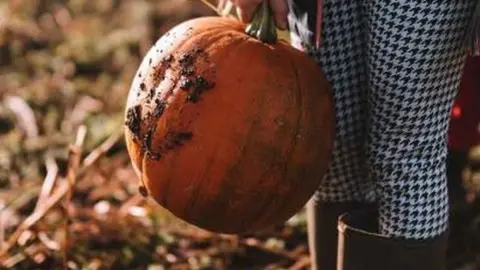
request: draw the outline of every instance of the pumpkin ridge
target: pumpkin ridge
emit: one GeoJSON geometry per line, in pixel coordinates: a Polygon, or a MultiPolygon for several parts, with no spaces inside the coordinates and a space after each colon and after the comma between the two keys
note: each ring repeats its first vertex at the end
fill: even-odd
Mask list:
{"type": "MultiPolygon", "coordinates": [[[[180,76],[172,76],[171,80],[173,80],[172,84],[166,92],[164,97],[163,97],[162,101],[165,102],[165,107],[169,106],[174,102],[168,102],[169,98],[173,93],[173,91],[177,86],[180,80],[180,76]]],[[[141,148],[142,160],[142,166],[141,170],[143,175],[143,168],[144,164],[148,161],[152,159],[148,152],[154,152],[149,149],[145,149],[141,148]],[[149,160],[145,160],[148,158],[149,160]]],[[[150,130],[156,126],[158,122],[161,117],[161,115],[150,122],[146,134],[143,134],[142,142],[148,134],[148,130],[150,130]]],[[[166,129],[161,139],[156,139],[159,140],[164,141],[166,137],[169,133],[169,129],[166,129]]],[[[163,196],[160,198],[158,198],[160,202],[165,203],[167,197],[163,196]]],[[[155,94],[159,95],[158,94],[158,88],[160,81],[158,83],[155,87],[155,94]]],[[[173,73],[176,70],[171,66],[165,70],[165,74],[168,69],[171,69],[173,73]]],[[[165,190],[168,190],[168,185],[169,181],[166,181],[165,190]]],[[[178,45],[180,46],[184,45],[185,41],[178,45]]],[[[177,61],[176,56],[173,61],[177,61]]],[[[171,53],[168,57],[173,56],[171,53]]],[[[148,191],[148,184],[146,187],[148,191]]],[[[167,192],[162,193],[166,194],[167,192]]],[[[151,179],[148,180],[151,181],[151,179]]]]}
{"type": "MultiPolygon", "coordinates": [[[[238,157],[238,161],[231,170],[235,171],[240,162],[245,162],[244,160],[245,150],[249,148],[250,146],[252,136],[251,134],[254,128],[254,126],[257,126],[264,114],[264,110],[268,108],[269,107],[264,105],[266,105],[265,98],[267,91],[262,91],[263,93],[261,96],[259,109],[258,110],[257,116],[252,122],[246,134],[247,139],[245,143],[242,148],[242,152],[240,156],[238,157]]],[[[235,194],[235,190],[236,189],[232,188],[230,189],[226,189],[230,191],[226,193],[226,197],[230,199],[231,201],[231,198],[235,198],[235,196],[231,196],[231,194],[235,194]]],[[[241,224],[240,228],[244,228],[243,227],[244,224],[241,224]]],[[[262,178],[260,178],[259,181],[262,181],[262,178]]],[[[238,182],[236,181],[232,181],[233,183],[238,182]]],[[[233,177],[227,177],[230,179],[233,177]]],[[[230,203],[229,199],[227,202],[230,203]]],[[[270,164],[271,168],[272,164],[270,164]]],[[[248,219],[243,219],[246,220],[248,219]]]]}
{"type": "MultiPolygon", "coordinates": [[[[172,95],[176,98],[166,104],[172,104],[177,103],[181,104],[176,111],[172,112],[171,114],[178,118],[183,110],[184,107],[190,105],[194,106],[194,103],[187,103],[184,98],[177,95],[173,95],[174,91],[180,91],[180,90],[178,85],[182,77],[177,73],[181,72],[181,68],[179,64],[178,66],[174,67],[179,69],[175,71],[175,79],[175,84],[173,88],[169,90],[169,95],[165,97],[166,101],[172,95]]],[[[165,177],[165,182],[163,186],[163,190],[162,194],[167,194],[172,180],[169,176],[165,177]]],[[[167,209],[168,203],[168,196],[164,195],[160,201],[163,206],[167,209]]],[[[225,31],[218,32],[218,38],[214,38],[213,40],[217,41],[224,37],[228,37],[225,31]]],[[[211,39],[210,42],[202,45],[206,46],[202,50],[206,50],[214,44],[211,39]]],[[[204,36],[210,35],[211,31],[207,33],[202,33],[196,36],[197,39],[200,39],[204,36]]],[[[176,50],[184,51],[184,47],[189,44],[185,42],[176,50]]],[[[239,37],[234,43],[238,42],[240,46],[244,40],[243,37],[239,37]]],[[[164,140],[166,135],[172,131],[167,129],[164,136],[161,140],[164,140]]],[[[224,57],[220,62],[216,64],[218,69],[218,65],[225,61],[226,57],[224,57]]],[[[226,55],[230,55],[232,51],[227,51],[226,55]]],[[[233,29],[232,32],[236,32],[233,29]]],[[[175,153],[174,151],[169,153],[175,153]]]]}
{"type": "Polygon", "coordinates": [[[224,191],[224,195],[219,198],[225,199],[223,205],[220,210],[224,212],[221,214],[225,215],[226,209],[230,206],[231,198],[235,197],[231,195],[235,193],[234,183],[238,181],[234,181],[230,180],[236,178],[231,174],[237,170],[239,163],[244,162],[244,157],[248,146],[252,136],[251,133],[253,132],[254,126],[257,126],[260,121],[259,121],[263,114],[262,113],[265,108],[265,95],[266,91],[262,91],[263,93],[261,96],[259,109],[257,115],[253,121],[252,120],[247,133],[246,134],[246,140],[242,147],[241,153],[237,160],[227,172],[227,177],[230,181],[226,181],[225,185],[227,186],[225,193],[224,191]]]}
{"type": "Polygon", "coordinates": [[[149,195],[150,193],[148,189],[148,185],[145,182],[145,178],[144,173],[145,175],[144,166],[146,166],[147,159],[146,158],[147,154],[146,152],[142,154],[142,155],[140,167],[140,174],[141,172],[140,180],[141,186],[140,184],[139,191],[141,190],[145,191],[141,195],[145,197],[149,195]]]}
{"type": "MultiPolygon", "coordinates": [[[[291,60],[292,67],[295,72],[296,76],[296,81],[298,85],[298,89],[299,97],[303,98],[302,92],[303,92],[302,86],[300,82],[300,78],[297,65],[296,66],[295,60],[290,57],[290,62],[291,60]]],[[[280,209],[284,209],[286,205],[290,200],[286,197],[281,204],[280,209]]],[[[301,129],[299,128],[295,137],[295,148],[296,148],[298,141],[298,133],[299,133],[301,129]]],[[[296,183],[291,189],[297,190],[299,185],[302,183],[296,183]]],[[[299,114],[299,118],[301,119],[303,112],[304,111],[300,111],[299,114]]],[[[300,105],[301,103],[303,107],[303,100],[304,99],[300,100],[300,105]]],[[[285,170],[288,171],[288,165],[285,170]]],[[[296,152],[292,151],[292,155],[296,152]]],[[[286,174],[285,172],[284,177],[286,177],[287,173],[286,174]]],[[[295,192],[294,192],[290,194],[295,194],[295,192]]],[[[301,121],[302,120],[298,121],[301,122],[301,121]]],[[[272,216],[268,217],[271,218],[271,217],[272,216]]]]}
{"type": "MultiPolygon", "coordinates": [[[[174,80],[175,80],[173,85],[172,86],[168,91],[169,91],[168,96],[164,97],[166,98],[164,99],[168,101],[168,97],[169,97],[173,94],[173,90],[177,88],[180,78],[179,76],[175,76],[174,80]]],[[[169,135],[171,131],[172,132],[168,127],[164,132],[163,136],[160,137],[162,138],[157,138],[157,140],[160,140],[160,145],[166,141],[167,139],[168,133],[169,135]]],[[[166,181],[165,182],[164,189],[166,191],[162,193],[164,194],[168,194],[168,190],[170,185],[170,177],[165,177],[166,181]]],[[[161,201],[165,208],[166,208],[167,204],[167,196],[163,195],[161,201]]],[[[170,114],[175,115],[178,117],[179,111],[175,111],[170,114]]],[[[175,101],[179,99],[179,98],[172,100],[172,102],[166,104],[171,104],[175,101]]],[[[157,119],[156,123],[159,120],[157,119]]],[[[177,101],[180,102],[182,101],[177,101]]],[[[161,153],[164,154],[166,153],[161,153]]]]}
{"type": "MultiPolygon", "coordinates": [[[[299,91],[295,91],[297,100],[296,104],[297,106],[297,123],[294,136],[292,140],[292,145],[287,153],[283,168],[282,179],[281,183],[284,183],[287,176],[288,166],[293,156],[298,143],[298,136],[300,132],[301,128],[302,121],[301,121],[303,110],[303,98],[299,75],[298,71],[292,58],[289,56],[289,61],[291,65],[295,75],[295,81],[296,87],[299,91]]],[[[277,185],[276,191],[273,196],[270,196],[268,200],[259,208],[258,214],[251,216],[255,217],[250,220],[251,223],[259,223],[262,224],[263,221],[268,219],[272,215],[263,215],[263,219],[261,214],[265,213],[265,210],[268,209],[271,204],[275,202],[275,194],[278,194],[279,187],[281,186],[277,185]]],[[[255,229],[255,224],[251,226],[255,229]]],[[[266,213],[272,213],[271,212],[266,213]]]]}
{"type": "MultiPolygon", "coordinates": [[[[143,167],[146,162],[153,159],[149,156],[148,152],[152,150],[150,149],[143,149],[143,147],[142,146],[141,154],[143,155],[142,158],[142,165],[141,170],[143,175],[144,172],[143,167]],[[148,159],[148,160],[145,159],[149,158],[148,159]]],[[[157,123],[159,118],[157,118],[152,124],[151,122],[149,129],[153,128],[156,124],[157,123]]],[[[173,87],[174,87],[178,84],[179,80],[179,78],[174,78],[175,82],[174,80],[173,87]]],[[[165,133],[163,135],[161,140],[163,141],[168,133],[168,128],[165,133]]],[[[165,200],[165,196],[162,196],[162,198],[158,198],[160,202],[166,201],[165,200]]],[[[146,186],[147,190],[148,190],[148,185],[146,186]]],[[[149,183],[151,180],[152,179],[149,179],[149,183]]],[[[146,135],[145,133],[144,137],[144,139],[146,135]]],[[[165,193],[166,192],[162,193],[165,194],[165,193]]]]}
{"type": "MultiPolygon", "coordinates": [[[[221,194],[218,198],[217,203],[220,207],[216,208],[215,211],[219,216],[223,214],[224,215],[226,211],[229,207],[229,198],[233,198],[231,196],[235,189],[234,182],[230,179],[233,179],[232,174],[236,169],[237,165],[241,162],[245,154],[249,140],[252,136],[249,135],[253,132],[253,127],[258,123],[263,111],[265,103],[265,95],[266,91],[261,91],[263,92],[260,99],[260,107],[255,119],[251,121],[247,132],[245,135],[245,143],[243,144],[238,157],[235,164],[231,165],[227,171],[224,178],[227,179],[223,184],[220,190],[227,190],[220,192],[221,194]]],[[[237,50],[243,45],[249,45],[249,42],[242,42],[235,47],[235,50],[237,50]]],[[[198,216],[193,215],[192,217],[194,220],[198,220],[198,216]]],[[[200,190],[201,185],[197,188],[200,190]]],[[[245,41],[243,38],[241,41],[245,41]]]]}
{"type": "MultiPolygon", "coordinates": [[[[284,209],[288,208],[287,204],[292,202],[292,200],[287,197],[286,197],[284,201],[280,205],[279,209],[284,209]]],[[[293,66],[297,74],[297,76],[299,76],[298,69],[300,63],[299,63],[293,59],[292,60],[293,66]]],[[[301,188],[301,184],[300,183],[292,187],[293,191],[293,192],[289,194],[296,194],[300,186],[301,188]]],[[[326,96],[323,98],[327,98],[333,97],[330,91],[326,91],[326,96]]],[[[313,186],[312,197],[315,192],[318,187],[319,186],[315,186],[314,188],[313,186]]],[[[328,171],[328,165],[324,168],[323,172],[324,174],[327,169],[328,171]]],[[[333,114],[332,117],[332,123],[334,123],[335,118],[333,114]]],[[[299,91],[305,90],[301,86],[299,91]]],[[[300,206],[298,210],[299,210],[304,206],[300,206]]],[[[302,84],[299,85],[302,86],[302,84]]]]}
{"type": "MultiPolygon", "coordinates": [[[[188,102],[183,102],[176,113],[177,116],[179,116],[185,107],[189,105],[194,106],[195,106],[195,104],[187,103],[188,102]]],[[[168,194],[168,189],[171,181],[166,181],[164,188],[165,192],[163,192],[164,194],[168,194]]],[[[234,42],[237,43],[238,41],[239,45],[238,43],[234,48],[240,45],[241,45],[244,40],[243,38],[239,38],[234,42]]],[[[223,37],[226,37],[225,32],[220,32],[219,34],[219,38],[214,40],[219,40],[223,37]]],[[[224,58],[223,56],[222,61],[221,61],[216,64],[217,67],[226,60],[226,56],[224,58]]],[[[207,47],[203,49],[205,50],[208,49],[213,43],[214,42],[211,42],[205,46],[207,47]]],[[[167,202],[167,198],[165,197],[163,201],[163,204],[166,208],[167,202]]],[[[232,53],[231,51],[227,51],[226,55],[231,55],[232,53]]],[[[169,176],[165,178],[171,180],[169,176]]],[[[182,100],[179,97],[178,100],[182,100]]],[[[180,79],[180,75],[178,78],[180,79]]],[[[183,101],[178,101],[181,102],[183,101]]]]}
{"type": "MultiPolygon", "coordinates": [[[[201,188],[201,183],[205,182],[205,178],[210,172],[211,167],[214,163],[213,161],[217,158],[219,146],[218,143],[215,150],[211,158],[209,159],[213,162],[210,162],[205,170],[204,174],[194,183],[192,192],[189,200],[184,210],[184,217],[191,213],[190,212],[198,197],[198,193],[201,188]]],[[[228,53],[222,58],[223,59],[216,64],[218,68],[228,60],[228,57],[232,55],[246,40],[242,38],[238,38],[235,42],[230,43],[231,48],[228,49],[228,53]]],[[[224,113],[225,117],[224,119],[228,119],[228,113],[224,113]]]]}

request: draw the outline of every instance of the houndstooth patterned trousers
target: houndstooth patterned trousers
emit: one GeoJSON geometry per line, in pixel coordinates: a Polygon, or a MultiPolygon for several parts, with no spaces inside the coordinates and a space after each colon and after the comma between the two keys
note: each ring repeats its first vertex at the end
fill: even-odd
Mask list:
{"type": "Polygon", "coordinates": [[[477,0],[324,0],[322,38],[323,42],[320,49],[311,49],[316,15],[311,8],[299,3],[314,0],[291,0],[289,22],[293,45],[308,51],[318,61],[333,86],[336,114],[336,137],[332,164],[324,182],[318,189],[316,199],[329,202],[364,201],[377,201],[379,208],[379,232],[385,235],[413,239],[424,239],[436,236],[446,231],[448,220],[448,199],[446,179],[446,137],[451,107],[458,89],[465,58],[465,34],[477,0]]]}

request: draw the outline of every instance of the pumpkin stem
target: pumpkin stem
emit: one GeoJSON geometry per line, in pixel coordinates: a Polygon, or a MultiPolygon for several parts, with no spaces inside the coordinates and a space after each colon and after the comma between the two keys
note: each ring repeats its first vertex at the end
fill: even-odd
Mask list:
{"type": "Polygon", "coordinates": [[[246,31],[247,34],[262,41],[266,43],[275,43],[277,40],[277,34],[276,27],[272,12],[267,0],[264,0],[260,6],[259,6],[255,12],[252,22],[247,26],[246,31]]]}

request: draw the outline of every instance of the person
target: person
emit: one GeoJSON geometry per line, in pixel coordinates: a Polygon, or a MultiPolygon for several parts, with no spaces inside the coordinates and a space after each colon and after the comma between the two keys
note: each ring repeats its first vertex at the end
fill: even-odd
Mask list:
{"type": "MultiPolygon", "coordinates": [[[[479,28],[472,28],[478,0],[446,1],[401,0],[269,0],[278,28],[290,30],[292,45],[306,52],[317,61],[332,85],[336,114],[336,137],[330,169],[314,197],[307,205],[310,250],[312,255],[312,268],[320,270],[379,270],[432,270],[445,269],[449,214],[448,195],[446,176],[447,132],[452,105],[458,89],[466,56],[465,43],[469,32],[477,32],[479,28]]],[[[230,0],[243,21],[249,22],[256,8],[263,0],[230,0]]]]}

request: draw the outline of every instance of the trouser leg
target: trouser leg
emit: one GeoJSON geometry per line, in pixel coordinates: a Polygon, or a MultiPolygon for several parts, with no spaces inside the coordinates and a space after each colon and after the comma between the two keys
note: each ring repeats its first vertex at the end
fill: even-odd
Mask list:
{"type": "Polygon", "coordinates": [[[368,126],[367,155],[369,176],[376,184],[378,211],[353,212],[341,217],[339,228],[339,253],[338,270],[369,270],[382,269],[401,270],[445,269],[445,260],[448,231],[448,202],[446,172],[446,137],[451,107],[458,89],[465,58],[464,39],[475,1],[442,1],[398,0],[392,1],[374,0],[365,2],[368,51],[368,126]]]}
{"type": "Polygon", "coordinates": [[[363,21],[363,8],[360,1],[332,0],[324,0],[323,15],[322,47],[318,50],[310,48],[314,36],[316,21],[316,0],[297,0],[290,2],[291,11],[289,20],[294,46],[305,49],[316,59],[332,85],[336,114],[336,135],[331,166],[323,182],[307,207],[309,231],[309,243],[312,262],[312,269],[325,270],[334,270],[336,261],[337,239],[337,220],[340,214],[354,209],[372,207],[370,202],[374,200],[374,184],[367,179],[365,147],[367,106],[365,57],[366,49],[363,21]]]}

